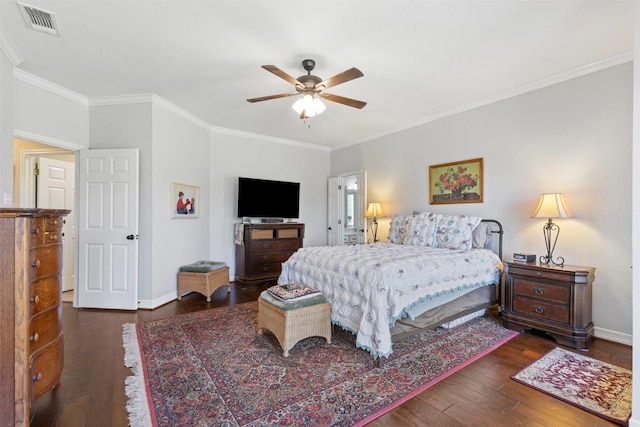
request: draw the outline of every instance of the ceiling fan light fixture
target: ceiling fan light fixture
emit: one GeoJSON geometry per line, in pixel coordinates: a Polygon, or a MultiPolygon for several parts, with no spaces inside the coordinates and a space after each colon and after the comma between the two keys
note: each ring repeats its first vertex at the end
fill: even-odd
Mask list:
{"type": "Polygon", "coordinates": [[[315,109],[316,114],[321,114],[326,108],[326,106],[318,97],[314,98],[313,102],[315,109]]]}
{"type": "Polygon", "coordinates": [[[292,106],[292,109],[299,115],[301,114],[304,109],[303,100],[303,98],[299,98],[292,106]]]}
{"type": "Polygon", "coordinates": [[[317,115],[322,113],[326,108],[325,104],[318,98],[308,93],[303,96],[303,97],[298,99],[292,106],[292,109],[299,115],[301,115],[303,111],[305,112],[304,117],[313,117],[317,115]]]}
{"type": "Polygon", "coordinates": [[[308,73],[296,79],[274,65],[263,65],[262,68],[281,78],[294,86],[296,92],[282,93],[273,95],[247,99],[247,101],[251,103],[299,95],[301,95],[291,107],[299,116],[302,119],[310,118],[322,113],[327,108],[320,98],[351,107],[361,109],[366,105],[366,102],[331,94],[325,93],[324,90],[355,79],[364,76],[361,71],[353,67],[328,79],[323,79],[310,73],[315,68],[315,61],[308,59],[302,61],[303,67],[308,73]]]}

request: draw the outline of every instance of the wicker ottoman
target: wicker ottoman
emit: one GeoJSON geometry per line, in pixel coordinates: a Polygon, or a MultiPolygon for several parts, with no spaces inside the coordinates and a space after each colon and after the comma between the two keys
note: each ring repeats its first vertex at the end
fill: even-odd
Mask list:
{"type": "Polygon", "coordinates": [[[264,291],[258,299],[258,323],[257,330],[260,335],[263,329],[268,329],[276,336],[283,350],[283,356],[288,357],[289,351],[295,344],[303,339],[314,336],[324,337],[331,344],[331,305],[322,295],[299,302],[289,303],[280,301],[264,291]]]}
{"type": "Polygon", "coordinates": [[[211,302],[211,296],[220,286],[227,286],[227,292],[230,292],[229,273],[229,268],[223,262],[203,261],[198,262],[180,267],[178,274],[178,300],[181,300],[183,293],[190,291],[197,292],[203,295],[207,298],[207,302],[211,302]]]}

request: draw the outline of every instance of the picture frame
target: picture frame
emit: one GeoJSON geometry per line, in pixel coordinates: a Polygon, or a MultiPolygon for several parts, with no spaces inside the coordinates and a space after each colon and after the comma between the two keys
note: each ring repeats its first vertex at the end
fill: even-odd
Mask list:
{"type": "Polygon", "coordinates": [[[199,197],[199,187],[180,183],[171,182],[170,187],[170,206],[171,218],[178,219],[183,219],[198,218],[199,214],[199,208],[201,201],[199,197]]]}
{"type": "Polygon", "coordinates": [[[448,163],[433,165],[429,166],[429,196],[430,204],[483,203],[483,158],[476,158],[448,163]]]}

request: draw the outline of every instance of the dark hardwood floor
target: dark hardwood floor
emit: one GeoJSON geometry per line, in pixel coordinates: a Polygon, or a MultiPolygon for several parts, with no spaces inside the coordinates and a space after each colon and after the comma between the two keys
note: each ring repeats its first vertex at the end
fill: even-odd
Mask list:
{"type": "MultiPolygon", "coordinates": [[[[60,385],[34,403],[31,409],[32,427],[75,427],[128,426],[124,380],[132,373],[123,365],[122,325],[126,323],[141,322],[168,317],[179,314],[256,300],[262,288],[238,286],[232,283],[230,295],[225,288],[218,289],[209,304],[201,295],[193,293],[156,309],[133,312],[84,309],[74,309],[70,303],[63,303],[63,320],[65,363],[60,385]]],[[[532,333],[523,333],[493,352],[456,373],[369,424],[376,427],[403,426],[610,426],[614,424],[515,382],[510,377],[555,346],[554,340],[532,333]]],[[[597,339],[585,354],[631,370],[632,347],[597,339]]]]}

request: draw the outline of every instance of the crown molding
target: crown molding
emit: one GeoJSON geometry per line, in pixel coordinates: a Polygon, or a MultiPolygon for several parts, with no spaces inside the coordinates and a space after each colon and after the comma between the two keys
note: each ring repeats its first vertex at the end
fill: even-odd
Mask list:
{"type": "Polygon", "coordinates": [[[131,104],[146,103],[152,103],[155,95],[151,93],[147,93],[145,94],[139,94],[125,95],[111,96],[95,97],[89,98],[88,105],[89,107],[98,106],[123,105],[131,104]]]}
{"type": "Polygon", "coordinates": [[[333,151],[373,140],[448,117],[530,92],[602,70],[633,61],[633,51],[629,50],[617,55],[560,73],[528,83],[513,88],[475,101],[470,103],[461,105],[420,119],[404,126],[395,128],[382,133],[367,136],[338,146],[334,146],[332,150],[333,151]]]}
{"type": "Polygon", "coordinates": [[[212,125],[161,97],[154,94],[139,94],[137,95],[128,95],[93,98],[89,99],[89,106],[95,106],[118,105],[142,103],[151,103],[156,106],[160,107],[198,126],[211,133],[250,139],[273,143],[289,145],[326,151],[330,151],[329,147],[281,138],[274,137],[222,127],[212,125]]]}
{"type": "Polygon", "coordinates": [[[20,65],[24,60],[4,29],[1,25],[0,28],[0,48],[5,54],[8,59],[14,67],[20,65]]]}
{"type": "Polygon", "coordinates": [[[304,148],[314,149],[322,151],[331,151],[330,147],[322,145],[302,142],[288,139],[275,137],[232,129],[219,127],[215,126],[211,126],[209,129],[211,133],[220,134],[262,141],[267,142],[294,146],[304,148]]]}
{"type": "Polygon", "coordinates": [[[88,149],[89,147],[68,141],[50,137],[48,136],[26,131],[19,129],[15,129],[12,135],[16,138],[48,145],[66,149],[76,151],[84,149],[88,149]]]}
{"type": "Polygon", "coordinates": [[[68,99],[72,101],[76,102],[85,106],[89,106],[88,98],[85,96],[72,91],[49,81],[29,73],[18,68],[13,68],[13,77],[16,79],[40,88],[68,99]]]}

